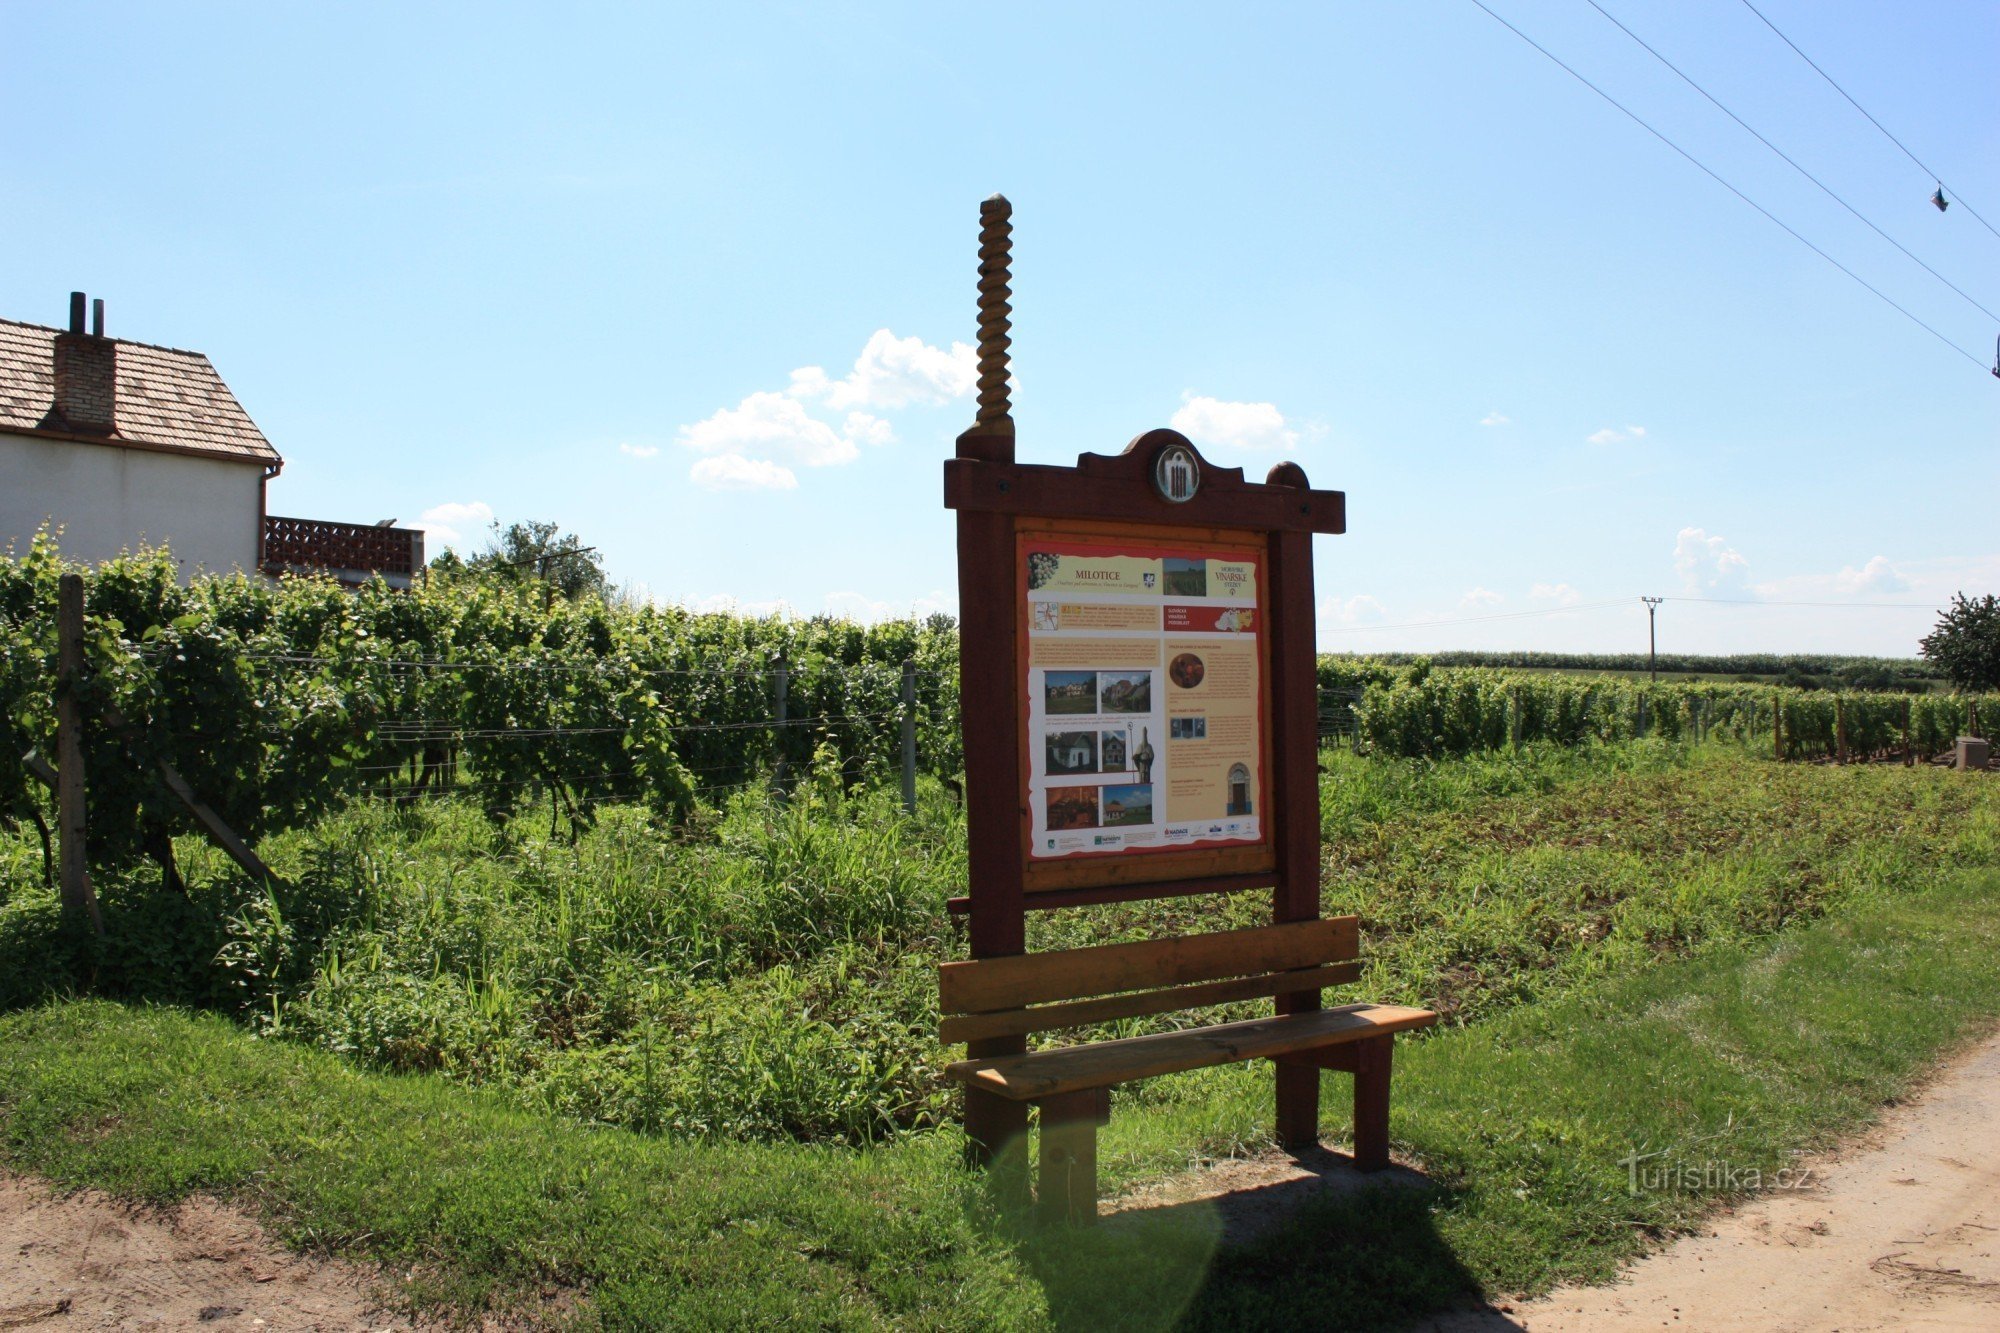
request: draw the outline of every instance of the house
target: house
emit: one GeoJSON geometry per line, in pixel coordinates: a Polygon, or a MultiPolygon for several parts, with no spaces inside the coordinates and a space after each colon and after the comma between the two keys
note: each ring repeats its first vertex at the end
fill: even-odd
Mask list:
{"type": "Polygon", "coordinates": [[[59,525],[64,556],[94,564],[143,545],[169,545],[187,577],[198,571],[329,572],[354,585],[376,574],[405,587],[424,566],[423,533],[400,528],[274,517],[267,512],[266,489],[284,461],[201,353],[107,337],[101,299],[85,331],[85,294],[72,292],[67,330],[0,318],[0,549],[24,547],[45,524],[59,525]]]}

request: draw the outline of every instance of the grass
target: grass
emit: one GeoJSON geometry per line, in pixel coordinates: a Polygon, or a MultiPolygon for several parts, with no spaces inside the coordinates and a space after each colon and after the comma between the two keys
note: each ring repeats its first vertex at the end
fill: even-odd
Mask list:
{"type": "MultiPolygon", "coordinates": [[[[1728,749],[1647,742],[1426,763],[1325,757],[1326,906],[1361,915],[1370,970],[1353,993],[1441,1007],[1451,1027],[1401,1048],[1395,1134],[1436,1185],[1327,1203],[1257,1248],[1220,1250],[1202,1209],[1081,1237],[1035,1238],[990,1214],[958,1160],[935,1034],[934,964],[960,950],[942,903],[963,882],[962,828],[954,805],[933,789],[912,821],[881,791],[848,792],[822,771],[784,808],[750,795],[676,832],[616,809],[573,846],[532,818],[498,830],[464,806],[358,807],[262,849],[293,885],[275,897],[250,889],[198,843],[184,847],[191,897],[170,898],[141,874],[104,876],[109,943],[78,951],[61,935],[31,847],[0,840],[0,1035],[0,1151],[13,1166],[162,1199],[198,1188],[245,1195],[271,1212],[292,1240],[416,1269],[410,1299],[469,1310],[582,1290],[584,1322],[616,1327],[727,1323],[1166,1327],[1393,1323],[1470,1290],[1521,1290],[1604,1273],[1648,1238],[1689,1224],[1713,1198],[1628,1195],[1621,1157],[1662,1147],[1765,1165],[1861,1120],[1961,1035],[2000,1012],[1991,951],[2000,927],[2000,786],[1926,768],[1779,766],[1728,749]],[[86,988],[126,1002],[49,1003],[86,988]]],[[[1101,1155],[1111,1187],[1268,1144],[1269,1073],[1235,1067],[1121,1089],[1101,1155]]],[[[1034,948],[1254,923],[1267,908],[1260,894],[1036,914],[1034,948]]],[[[1344,1082],[1329,1075],[1327,1132],[1342,1135],[1344,1082]]]]}
{"type": "MultiPolygon", "coordinates": [[[[1653,1237],[1693,1224],[1718,1196],[1628,1191],[1627,1155],[1658,1149],[1764,1171],[1866,1119],[1959,1040],[2000,1014],[2000,877],[1967,870],[1911,893],[1880,896],[1760,947],[1727,946],[1405,1047],[1398,1078],[1395,1137],[1432,1174],[1433,1188],[1373,1190],[1308,1209],[1285,1231],[1249,1248],[1217,1249],[1215,1217],[1196,1206],[1131,1227],[1023,1238],[987,1211],[947,1132],[862,1151],[790,1144],[692,1144],[579,1125],[435,1079],[374,1074],[292,1044],[257,1041],[218,1018],[81,1000],[0,1018],[0,1153],[13,1168],[160,1201],[207,1189],[261,1204],[293,1243],[375,1259],[416,1275],[403,1294],[421,1303],[534,1303],[556,1289],[586,1293],[576,1321],[609,1328],[818,1324],[831,1327],[1365,1327],[1397,1323],[1473,1291],[1535,1290],[1561,1278],[1602,1277],[1653,1237]]],[[[1123,1140],[1185,1136],[1192,1127],[1183,1103],[1122,1114],[1111,1132],[1123,1140]]],[[[1211,1115],[1265,1114],[1266,1081],[1244,1071],[1211,1081],[1211,1115]]]]}

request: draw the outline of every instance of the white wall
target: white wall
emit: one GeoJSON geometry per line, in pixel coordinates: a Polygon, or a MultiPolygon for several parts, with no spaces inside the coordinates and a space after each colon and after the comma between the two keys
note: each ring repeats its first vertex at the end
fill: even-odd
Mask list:
{"type": "Polygon", "coordinates": [[[65,558],[96,563],[144,543],[170,546],[185,579],[198,569],[255,571],[261,522],[259,484],[263,465],[0,433],[0,551],[12,541],[17,555],[49,519],[63,527],[59,545],[65,558]]]}

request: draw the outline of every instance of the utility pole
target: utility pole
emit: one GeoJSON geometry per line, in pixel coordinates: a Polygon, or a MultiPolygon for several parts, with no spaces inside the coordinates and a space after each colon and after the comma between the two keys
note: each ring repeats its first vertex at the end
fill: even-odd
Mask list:
{"type": "Polygon", "coordinates": [[[1656,612],[1658,605],[1663,602],[1664,597],[1643,596],[1641,600],[1647,604],[1649,620],[1649,678],[1652,683],[1657,683],[1657,671],[1656,660],[1657,648],[1656,625],[1656,612]]]}

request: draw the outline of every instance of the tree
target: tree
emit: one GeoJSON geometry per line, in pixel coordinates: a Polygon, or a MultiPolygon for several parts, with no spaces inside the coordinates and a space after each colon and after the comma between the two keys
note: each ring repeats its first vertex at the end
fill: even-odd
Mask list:
{"type": "Polygon", "coordinates": [[[1970,692],[1987,692],[2000,688],[2000,597],[1991,594],[1969,599],[1962,592],[1954,594],[1952,604],[1942,614],[1935,629],[1920,641],[1923,656],[1943,673],[1955,688],[1970,692]]]}
{"type": "Polygon", "coordinates": [[[571,601],[588,594],[604,598],[608,587],[600,556],[573,534],[561,532],[555,523],[538,521],[517,522],[502,528],[497,519],[491,526],[493,540],[488,549],[469,562],[474,569],[486,569],[519,580],[540,580],[571,601]]]}

